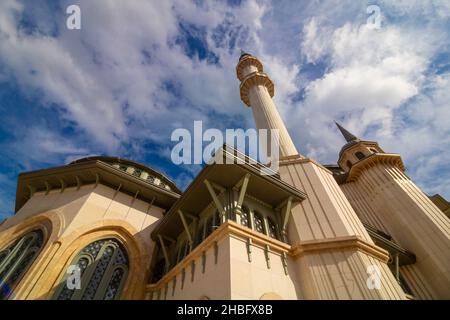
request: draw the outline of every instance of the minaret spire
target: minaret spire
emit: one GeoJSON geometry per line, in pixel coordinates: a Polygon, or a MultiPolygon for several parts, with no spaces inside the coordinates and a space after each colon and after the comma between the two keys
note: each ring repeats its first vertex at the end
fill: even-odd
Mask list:
{"type": "Polygon", "coordinates": [[[354,135],[344,128],[337,122],[335,120],[335,123],[338,128],[348,143],[349,142],[358,140],[358,138],[354,135]]]}

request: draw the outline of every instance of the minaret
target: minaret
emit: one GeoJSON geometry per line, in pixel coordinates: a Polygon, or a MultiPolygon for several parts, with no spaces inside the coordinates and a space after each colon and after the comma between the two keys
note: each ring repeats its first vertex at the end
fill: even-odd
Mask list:
{"type": "Polygon", "coordinates": [[[283,227],[282,233],[291,243],[295,268],[303,296],[307,299],[405,299],[405,295],[389,268],[387,264],[389,257],[387,252],[375,245],[344,194],[334,179],[330,171],[315,161],[299,155],[273,102],[274,86],[271,80],[263,71],[263,66],[257,58],[247,53],[242,53],[236,69],[238,78],[241,82],[240,93],[242,101],[252,109],[257,129],[279,129],[280,139],[280,152],[279,173],[282,180],[307,194],[307,198],[292,209],[289,218],[283,227]],[[374,290],[368,284],[368,270],[377,270],[379,276],[382,280],[379,287],[374,290]]]}
{"type": "Polygon", "coordinates": [[[254,118],[258,129],[279,129],[280,156],[283,157],[299,154],[298,153],[272,99],[274,95],[274,84],[267,74],[263,72],[263,65],[257,58],[247,53],[242,53],[240,57],[239,62],[236,68],[237,76],[241,82],[240,87],[240,92],[241,100],[248,106],[252,108],[254,118]]]}
{"type": "Polygon", "coordinates": [[[402,275],[407,281],[417,297],[424,299],[438,298],[443,299],[450,299],[450,221],[445,215],[418,187],[405,173],[405,167],[399,154],[387,153],[380,148],[377,142],[358,139],[337,123],[337,125],[347,142],[340,151],[338,164],[346,173],[346,179],[341,188],[362,221],[392,236],[399,245],[414,253],[417,259],[414,264],[401,267],[402,275]]]}

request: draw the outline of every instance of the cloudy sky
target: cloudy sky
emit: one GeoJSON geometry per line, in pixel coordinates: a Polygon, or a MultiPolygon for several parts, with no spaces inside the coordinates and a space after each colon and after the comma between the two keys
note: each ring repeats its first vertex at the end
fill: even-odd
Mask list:
{"type": "Polygon", "coordinates": [[[450,199],[450,1],[445,1],[268,1],[250,0],[236,1],[140,0],[30,1],[0,0],[0,218],[13,213],[17,175],[21,172],[61,165],[87,155],[115,155],[143,162],[168,175],[182,188],[186,187],[198,170],[198,166],[176,166],[170,162],[170,152],[175,143],[170,141],[171,132],[177,128],[192,129],[194,120],[202,120],[204,128],[252,128],[254,124],[250,110],[240,101],[235,67],[241,48],[259,57],[275,84],[275,101],[300,152],[323,163],[336,163],[339,148],[345,143],[332,122],[337,120],[359,137],[378,141],[387,152],[401,153],[409,174],[427,194],[440,193],[450,199]],[[73,3],[81,7],[81,30],[68,30],[66,8],[73,3]],[[379,30],[368,22],[367,6],[376,4],[380,8],[381,22],[379,30]]]}

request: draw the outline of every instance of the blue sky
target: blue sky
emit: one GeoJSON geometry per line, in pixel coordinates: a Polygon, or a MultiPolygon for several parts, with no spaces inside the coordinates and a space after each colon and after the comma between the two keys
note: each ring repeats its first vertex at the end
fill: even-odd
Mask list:
{"type": "Polygon", "coordinates": [[[13,214],[17,174],[21,172],[62,165],[81,157],[95,154],[120,156],[145,163],[171,177],[181,188],[185,188],[199,170],[199,166],[176,166],[170,162],[170,150],[176,144],[170,141],[171,132],[177,128],[192,129],[194,120],[202,120],[204,128],[252,128],[254,124],[250,110],[240,101],[235,66],[241,49],[251,52],[260,58],[275,84],[275,101],[300,152],[323,163],[335,163],[344,141],[332,123],[335,119],[361,138],[378,141],[386,151],[401,153],[407,168],[407,173],[428,194],[440,193],[450,198],[450,37],[450,5],[448,1],[235,1],[193,1],[183,0],[149,1],[89,0],[77,1],[34,1],[0,0],[0,217],[13,214]],[[71,4],[79,4],[82,15],[81,30],[67,30],[65,8],[71,4]],[[381,29],[372,29],[367,26],[367,6],[377,4],[381,13],[381,29]]]}

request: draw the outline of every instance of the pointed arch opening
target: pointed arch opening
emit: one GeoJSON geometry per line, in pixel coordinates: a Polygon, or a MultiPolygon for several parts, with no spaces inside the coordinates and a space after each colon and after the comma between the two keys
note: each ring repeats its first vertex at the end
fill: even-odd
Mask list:
{"type": "Polygon", "coordinates": [[[44,233],[42,229],[36,229],[27,233],[0,251],[0,300],[4,300],[10,298],[18,284],[26,273],[41,251],[44,245],[44,233]]]}
{"type": "Polygon", "coordinates": [[[81,250],[69,266],[74,271],[65,276],[58,286],[54,294],[53,299],[60,300],[112,300],[120,298],[121,292],[127,279],[129,267],[129,261],[127,252],[124,247],[117,239],[110,238],[94,241],[81,250]]]}

